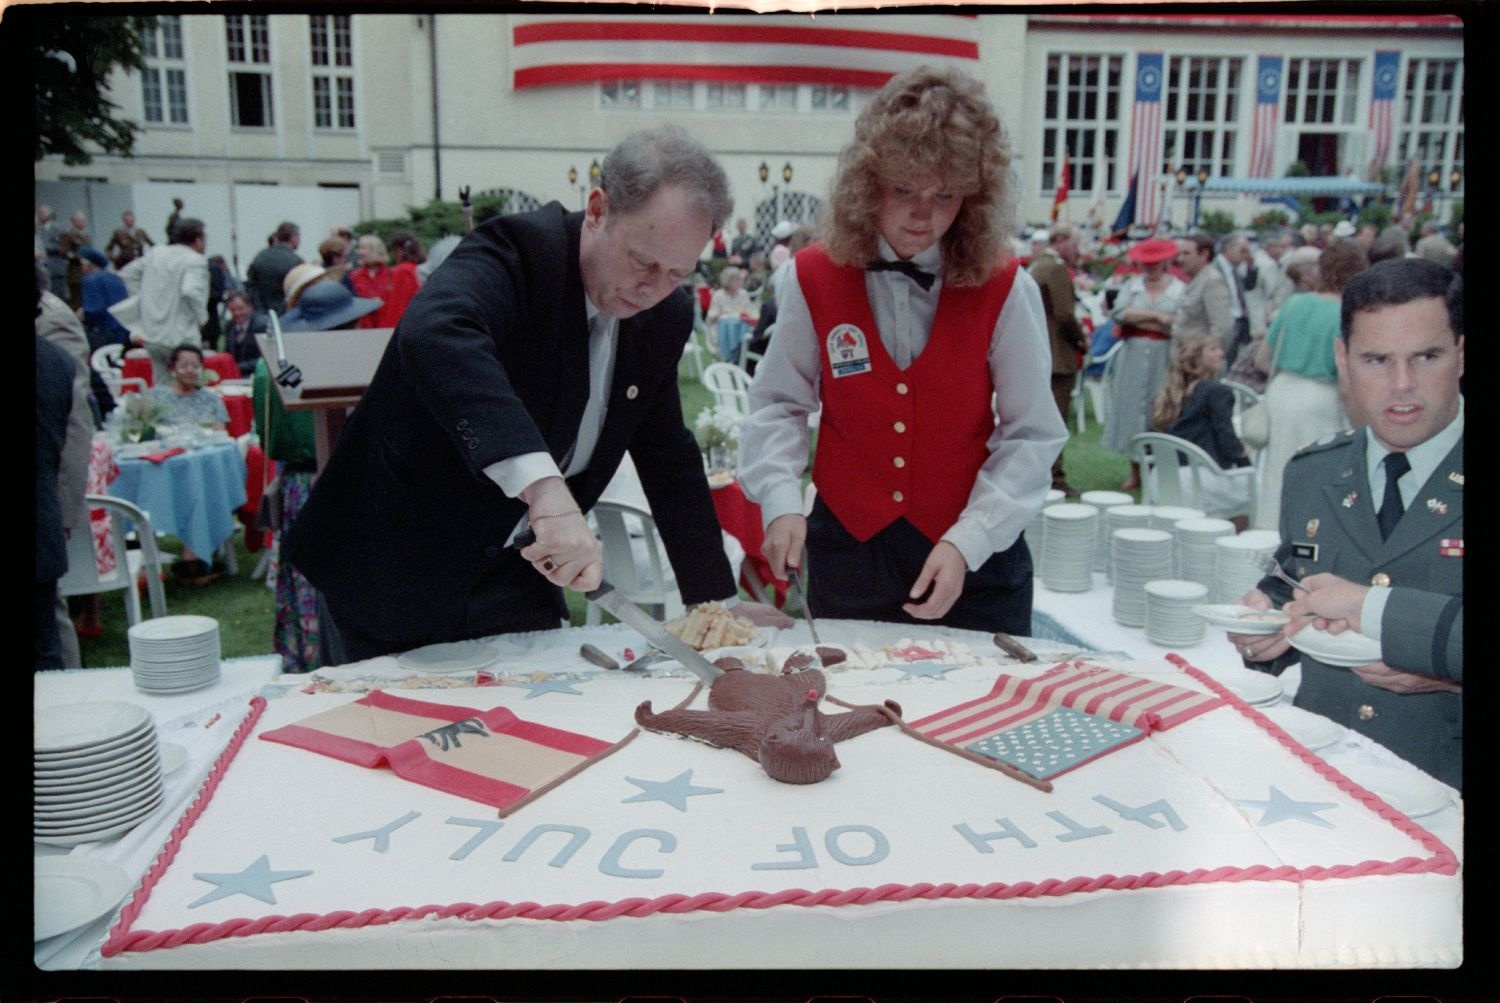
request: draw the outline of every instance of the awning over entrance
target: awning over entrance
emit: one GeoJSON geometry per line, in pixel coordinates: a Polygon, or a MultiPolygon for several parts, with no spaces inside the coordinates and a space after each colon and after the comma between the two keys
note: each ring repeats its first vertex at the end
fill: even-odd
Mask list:
{"type": "MultiPolygon", "coordinates": [[[[1279,178],[1217,177],[1208,179],[1202,186],[1205,193],[1219,192],[1242,193],[1266,196],[1275,195],[1289,195],[1298,197],[1378,195],[1386,191],[1386,186],[1377,182],[1368,182],[1349,177],[1326,176],[1322,177],[1283,177],[1279,178]]],[[[1184,187],[1191,189],[1196,188],[1196,179],[1190,178],[1184,187]]]]}

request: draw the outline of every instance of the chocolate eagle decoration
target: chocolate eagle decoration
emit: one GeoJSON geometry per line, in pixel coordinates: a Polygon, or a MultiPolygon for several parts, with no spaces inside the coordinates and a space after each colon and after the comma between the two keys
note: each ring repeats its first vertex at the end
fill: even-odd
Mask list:
{"type": "Polygon", "coordinates": [[[817,705],[826,692],[826,681],[821,670],[806,667],[815,662],[814,656],[798,653],[789,658],[780,676],[749,672],[742,661],[727,656],[715,662],[725,673],[712,683],[708,697],[709,710],[674,709],[654,714],[649,700],[636,708],[635,719],[640,726],[651,731],[677,734],[738,751],[760,763],[770,777],[784,783],[805,784],[822,781],[840,766],[834,744],[892,723],[901,713],[900,705],[887,699],[882,708],[867,706],[836,714],[824,714],[817,705]]]}

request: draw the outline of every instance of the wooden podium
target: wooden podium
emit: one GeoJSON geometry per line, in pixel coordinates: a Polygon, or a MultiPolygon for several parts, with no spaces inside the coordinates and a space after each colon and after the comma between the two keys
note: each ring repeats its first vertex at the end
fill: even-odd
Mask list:
{"type": "Polygon", "coordinates": [[[275,337],[269,334],[257,335],[257,344],[272,376],[272,381],[286,411],[315,411],[316,457],[318,471],[323,469],[346,419],[347,411],[356,404],[371,381],[394,328],[372,328],[311,332],[283,332],[282,339],[287,362],[301,371],[301,383],[290,388],[274,380],[279,370],[275,337]]]}

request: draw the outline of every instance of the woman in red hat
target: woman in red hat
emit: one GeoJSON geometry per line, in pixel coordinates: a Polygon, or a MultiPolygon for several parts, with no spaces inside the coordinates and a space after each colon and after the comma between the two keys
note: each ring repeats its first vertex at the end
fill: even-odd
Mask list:
{"type": "MultiPolygon", "coordinates": [[[[1136,243],[1127,252],[1127,257],[1141,266],[1143,273],[1131,277],[1121,289],[1111,315],[1124,342],[1113,364],[1111,405],[1106,420],[1102,443],[1105,447],[1128,455],[1132,436],[1148,430],[1148,412],[1166,377],[1170,354],[1172,322],[1186,284],[1168,273],[1167,266],[1177,253],[1176,243],[1168,238],[1152,238],[1136,243]]],[[[1133,462],[1128,480],[1120,488],[1130,491],[1140,486],[1140,468],[1133,462]]]]}

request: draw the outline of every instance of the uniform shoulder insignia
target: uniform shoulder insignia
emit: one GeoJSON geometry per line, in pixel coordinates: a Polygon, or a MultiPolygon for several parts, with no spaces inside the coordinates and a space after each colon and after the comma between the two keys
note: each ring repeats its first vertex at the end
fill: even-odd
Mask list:
{"type": "Polygon", "coordinates": [[[1312,442],[1301,445],[1294,455],[1294,458],[1306,455],[1312,455],[1340,447],[1345,447],[1351,445],[1351,439],[1343,434],[1333,433],[1324,436],[1312,442]]]}

